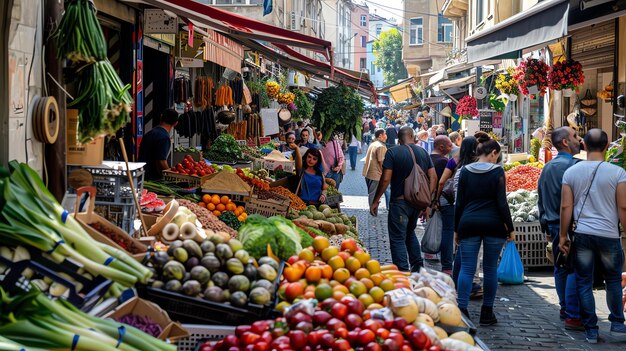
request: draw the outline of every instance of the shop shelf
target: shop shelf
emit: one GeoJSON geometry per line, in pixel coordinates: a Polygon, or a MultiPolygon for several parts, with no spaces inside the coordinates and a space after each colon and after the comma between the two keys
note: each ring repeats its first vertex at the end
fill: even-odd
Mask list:
{"type": "Polygon", "coordinates": [[[549,267],[553,266],[547,258],[545,252],[547,243],[545,239],[545,235],[541,230],[541,226],[539,222],[520,223],[516,222],[514,226],[516,234],[516,245],[523,264],[525,268],[545,267],[549,267]]]}

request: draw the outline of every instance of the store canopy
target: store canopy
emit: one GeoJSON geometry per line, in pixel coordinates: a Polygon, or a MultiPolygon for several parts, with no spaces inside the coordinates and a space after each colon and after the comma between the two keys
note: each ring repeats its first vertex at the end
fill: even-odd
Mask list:
{"type": "Polygon", "coordinates": [[[510,55],[517,57],[520,50],[559,39],[567,35],[569,4],[568,0],[548,0],[537,4],[530,9],[519,13],[503,21],[488,29],[481,31],[476,34],[466,38],[468,62],[471,63],[489,59],[502,58],[514,58],[510,55]]]}
{"type": "Polygon", "coordinates": [[[406,100],[412,97],[412,87],[411,85],[415,80],[411,77],[394,84],[382,88],[378,90],[378,93],[385,92],[389,92],[394,101],[399,102],[406,100]]]}
{"type": "Polygon", "coordinates": [[[473,83],[477,80],[475,75],[471,75],[471,76],[459,78],[457,79],[448,80],[438,83],[438,88],[439,90],[448,89],[452,88],[465,86],[469,84],[473,83]]]}
{"type": "Polygon", "coordinates": [[[315,51],[320,53],[332,63],[332,45],[329,41],[295,32],[258,21],[213,6],[209,6],[195,1],[185,0],[141,0],[143,2],[164,10],[168,10],[186,19],[196,21],[213,29],[217,30],[230,37],[236,39],[242,38],[260,40],[275,44],[283,44],[315,51]]]}

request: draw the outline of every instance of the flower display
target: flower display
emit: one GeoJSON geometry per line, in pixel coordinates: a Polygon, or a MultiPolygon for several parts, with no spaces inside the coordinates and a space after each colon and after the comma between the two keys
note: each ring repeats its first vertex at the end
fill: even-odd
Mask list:
{"type": "Polygon", "coordinates": [[[517,81],[521,92],[526,95],[530,95],[529,88],[535,86],[537,89],[540,96],[544,96],[549,82],[548,77],[549,67],[543,60],[531,58],[521,61],[516,70],[514,77],[517,81]]]}
{"type": "Polygon", "coordinates": [[[549,73],[549,85],[550,89],[557,90],[570,89],[577,90],[578,86],[584,83],[584,75],[581,64],[577,61],[569,59],[569,60],[560,61],[553,65],[549,73]]]}
{"type": "Polygon", "coordinates": [[[479,113],[477,107],[477,101],[474,97],[470,96],[464,96],[459,102],[457,106],[455,111],[459,116],[464,117],[470,117],[477,116],[479,113]]]}
{"type": "Polygon", "coordinates": [[[283,104],[290,104],[294,102],[295,100],[295,96],[293,93],[289,92],[285,93],[280,93],[277,95],[277,99],[278,103],[283,104]]]}
{"type": "Polygon", "coordinates": [[[498,74],[495,81],[495,86],[500,92],[504,94],[515,95],[519,95],[519,89],[517,80],[514,78],[515,72],[515,68],[508,68],[506,72],[498,74]]]}
{"type": "Polygon", "coordinates": [[[272,99],[276,98],[279,94],[280,90],[280,86],[277,82],[273,81],[267,81],[265,85],[266,92],[268,97],[272,99]]]}
{"type": "Polygon", "coordinates": [[[295,112],[293,111],[297,111],[297,106],[292,102],[293,103],[289,103],[287,107],[290,111],[295,112]]]}

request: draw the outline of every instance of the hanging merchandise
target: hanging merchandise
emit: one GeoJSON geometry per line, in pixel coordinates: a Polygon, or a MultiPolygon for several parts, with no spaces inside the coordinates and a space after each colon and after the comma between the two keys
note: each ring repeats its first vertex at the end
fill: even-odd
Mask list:
{"type": "Polygon", "coordinates": [[[192,111],[188,111],[179,116],[178,122],[175,129],[180,137],[190,138],[198,134],[200,127],[199,115],[192,111]]]}
{"type": "Polygon", "coordinates": [[[185,77],[177,77],[174,82],[174,91],[175,103],[186,103],[191,96],[191,83],[189,79],[185,77]]]}
{"type": "Polygon", "coordinates": [[[51,35],[55,40],[59,58],[66,58],[74,62],[82,62],[86,63],[107,60],[107,45],[100,25],[96,16],[97,11],[92,1],[88,0],[76,0],[72,1],[66,1],[65,11],[57,27],[51,35]]]}
{"type": "Polygon", "coordinates": [[[244,81],[243,86],[243,99],[242,104],[246,105],[250,105],[253,102],[251,92],[247,85],[246,85],[244,81]]]}
{"type": "Polygon", "coordinates": [[[236,140],[245,140],[246,138],[247,130],[248,126],[247,125],[247,120],[246,122],[245,120],[240,122],[232,123],[228,126],[227,133],[232,135],[236,140]]]}
{"type": "Polygon", "coordinates": [[[237,77],[232,81],[230,83],[230,87],[232,91],[233,102],[234,101],[233,105],[237,105],[241,104],[243,99],[244,93],[243,81],[241,78],[237,77]]]}
{"type": "Polygon", "coordinates": [[[226,84],[222,84],[217,90],[216,93],[215,102],[215,106],[221,107],[226,106],[230,106],[234,105],[233,96],[233,91],[231,87],[226,84]]]}
{"type": "Polygon", "coordinates": [[[194,107],[203,109],[207,107],[212,106],[213,100],[213,91],[214,87],[213,80],[209,77],[204,76],[200,76],[196,78],[194,85],[194,99],[193,101],[194,107]]]}
{"type": "Polygon", "coordinates": [[[548,87],[548,75],[549,67],[543,59],[537,59],[529,57],[518,64],[514,77],[518,82],[521,92],[526,95],[530,95],[539,94],[540,96],[544,96],[548,87]]]}

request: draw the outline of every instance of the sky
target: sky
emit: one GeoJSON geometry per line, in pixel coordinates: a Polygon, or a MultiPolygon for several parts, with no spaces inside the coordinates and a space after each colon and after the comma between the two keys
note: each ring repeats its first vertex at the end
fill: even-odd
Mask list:
{"type": "Polygon", "coordinates": [[[398,24],[402,22],[402,16],[403,0],[371,0],[373,1],[365,0],[352,0],[356,3],[365,2],[368,6],[370,10],[370,13],[374,13],[374,9],[376,9],[376,14],[381,16],[387,18],[395,17],[398,24]]]}

